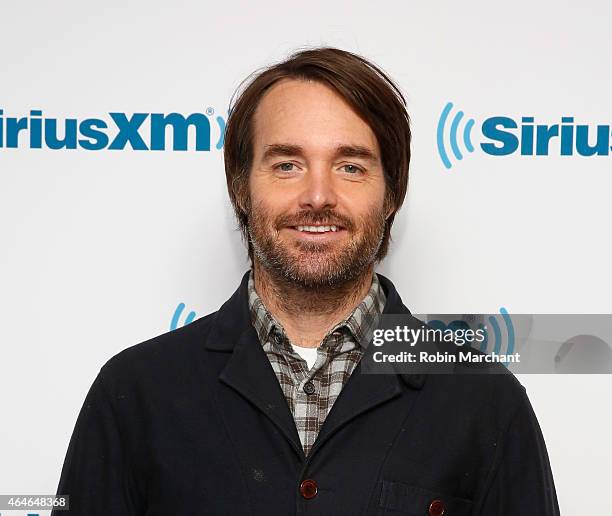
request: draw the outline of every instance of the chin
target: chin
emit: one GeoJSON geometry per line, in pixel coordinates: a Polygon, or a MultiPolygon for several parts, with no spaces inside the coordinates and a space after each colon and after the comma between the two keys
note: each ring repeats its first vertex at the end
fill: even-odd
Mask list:
{"type": "Polygon", "coordinates": [[[337,286],[343,284],[352,279],[357,275],[350,264],[342,264],[334,266],[329,266],[334,262],[328,257],[322,257],[310,262],[307,260],[297,260],[287,267],[283,268],[283,275],[287,278],[307,288],[337,286]]]}

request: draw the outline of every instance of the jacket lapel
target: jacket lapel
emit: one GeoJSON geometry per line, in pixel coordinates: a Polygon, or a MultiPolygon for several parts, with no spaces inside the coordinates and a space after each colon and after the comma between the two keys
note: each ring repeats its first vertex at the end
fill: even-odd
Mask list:
{"type": "MultiPolygon", "coordinates": [[[[385,403],[401,395],[403,390],[400,380],[402,380],[410,387],[414,389],[421,389],[425,380],[425,376],[416,374],[366,374],[361,372],[361,363],[355,369],[333,406],[324,423],[311,451],[311,457],[336,431],[361,414],[375,407],[385,403]]],[[[379,280],[385,292],[387,298],[384,309],[382,314],[403,314],[410,315],[410,311],[404,306],[399,295],[391,281],[378,273],[379,280]]]]}
{"type": "Polygon", "coordinates": [[[359,364],[353,372],[349,380],[343,388],[340,395],[332,407],[316,439],[310,454],[311,456],[342,427],[361,414],[401,395],[402,390],[396,375],[376,374],[361,374],[359,364]]]}
{"type": "Polygon", "coordinates": [[[243,333],[237,343],[225,369],[221,373],[219,377],[221,381],[235,390],[267,416],[280,430],[291,443],[298,454],[304,454],[293,418],[276,376],[264,352],[254,329],[252,328],[243,333]]]}
{"type": "MultiPolygon", "coordinates": [[[[220,309],[216,316],[216,324],[207,339],[206,347],[210,350],[231,353],[225,366],[218,377],[220,381],[231,388],[266,415],[278,428],[288,440],[299,455],[303,456],[303,451],[291,412],[275,374],[258,338],[257,334],[251,322],[248,307],[248,272],[243,276],[240,286],[234,294],[220,309]]],[[[231,406],[223,409],[233,410],[231,406]]]]}

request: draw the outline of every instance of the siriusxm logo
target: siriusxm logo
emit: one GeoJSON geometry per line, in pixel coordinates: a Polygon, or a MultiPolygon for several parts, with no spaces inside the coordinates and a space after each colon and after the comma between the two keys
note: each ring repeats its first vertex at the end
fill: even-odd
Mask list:
{"type": "Polygon", "coordinates": [[[186,116],[179,113],[135,113],[109,112],[107,118],[88,118],[80,120],[75,118],[60,119],[44,117],[42,110],[31,110],[28,117],[6,117],[0,108],[0,148],[20,148],[61,150],[66,149],[82,149],[91,151],[132,149],[138,151],[163,151],[169,149],[176,151],[211,151],[211,118],[215,126],[216,150],[223,147],[225,127],[225,119],[220,116],[214,116],[213,108],[207,108],[206,113],[193,113],[186,116]]]}
{"type": "MultiPolygon", "coordinates": [[[[479,127],[483,139],[479,146],[485,153],[494,156],[504,156],[516,153],[525,156],[547,156],[553,154],[564,156],[608,156],[612,149],[610,145],[611,127],[607,125],[592,126],[575,123],[573,116],[561,116],[561,122],[550,125],[536,123],[534,116],[523,116],[518,120],[505,116],[495,116],[485,119],[479,127]]],[[[463,124],[464,115],[463,111],[458,111],[452,116],[453,103],[448,102],[442,111],[437,125],[437,144],[438,152],[444,166],[449,170],[452,166],[452,159],[463,160],[462,148],[469,153],[474,152],[473,133],[476,120],[469,118],[463,124]]]]}

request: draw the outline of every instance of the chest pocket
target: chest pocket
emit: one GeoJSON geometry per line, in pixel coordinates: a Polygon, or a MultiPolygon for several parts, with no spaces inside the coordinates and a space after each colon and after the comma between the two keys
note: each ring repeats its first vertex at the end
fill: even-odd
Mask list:
{"type": "Polygon", "coordinates": [[[469,516],[472,508],[472,502],[468,499],[449,496],[443,493],[399,482],[382,481],[382,486],[378,516],[384,516],[469,516]]]}

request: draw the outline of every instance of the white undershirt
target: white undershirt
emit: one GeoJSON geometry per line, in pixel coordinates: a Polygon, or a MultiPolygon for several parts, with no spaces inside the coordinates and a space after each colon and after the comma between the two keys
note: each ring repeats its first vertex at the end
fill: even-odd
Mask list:
{"type": "Polygon", "coordinates": [[[293,345],[294,351],[302,358],[306,361],[309,370],[312,368],[316,361],[317,357],[317,347],[304,347],[293,345]]]}

